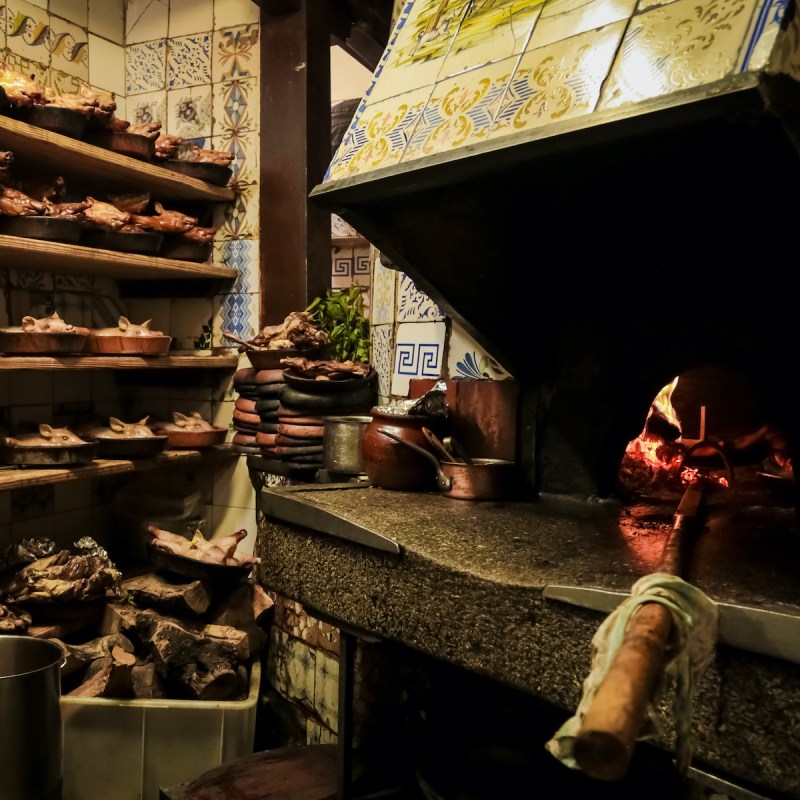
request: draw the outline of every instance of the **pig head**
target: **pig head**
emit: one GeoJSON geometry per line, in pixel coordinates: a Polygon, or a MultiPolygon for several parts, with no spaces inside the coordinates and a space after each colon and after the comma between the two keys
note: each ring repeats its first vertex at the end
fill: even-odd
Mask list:
{"type": "Polygon", "coordinates": [[[5,445],[13,447],[34,447],[47,446],[60,447],[86,444],[86,442],[66,428],[54,428],[47,424],[41,424],[37,433],[21,434],[5,438],[5,445]]]}
{"type": "Polygon", "coordinates": [[[161,203],[156,202],[154,206],[157,213],[152,216],[132,215],[132,221],[140,227],[150,231],[168,234],[176,234],[185,233],[197,225],[198,219],[174,210],[166,210],[161,203]]]}
{"type": "Polygon", "coordinates": [[[87,431],[87,435],[94,438],[131,439],[150,438],[156,436],[153,432],[147,425],[148,417],[143,418],[137,422],[131,423],[126,423],[115,417],[110,417],[108,427],[94,427],[87,431]]]}
{"type": "Polygon", "coordinates": [[[21,330],[25,332],[79,333],[88,334],[89,330],[86,328],[77,327],[67,322],[60,317],[56,311],[51,316],[36,319],[29,315],[23,316],[21,324],[21,330]]]}
{"type": "Polygon", "coordinates": [[[117,328],[106,328],[93,330],[92,333],[97,336],[109,336],[113,335],[118,336],[160,336],[165,335],[160,331],[155,331],[150,329],[151,320],[147,320],[139,325],[133,324],[124,316],[120,316],[117,328]]]}
{"type": "Polygon", "coordinates": [[[193,432],[214,430],[214,426],[205,420],[197,410],[188,415],[175,411],[173,414],[173,423],[162,423],[161,429],[168,431],[189,431],[193,432]]]}

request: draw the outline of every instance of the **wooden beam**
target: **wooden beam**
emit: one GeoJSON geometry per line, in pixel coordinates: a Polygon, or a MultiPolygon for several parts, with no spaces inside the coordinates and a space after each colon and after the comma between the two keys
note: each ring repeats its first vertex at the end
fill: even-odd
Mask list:
{"type": "Polygon", "coordinates": [[[330,213],[308,199],[311,189],[322,180],[330,161],[330,12],[328,0],[297,0],[297,10],[281,14],[261,13],[261,126],[260,212],[261,326],[280,323],[290,312],[304,309],[314,297],[324,294],[330,284],[330,213]]]}

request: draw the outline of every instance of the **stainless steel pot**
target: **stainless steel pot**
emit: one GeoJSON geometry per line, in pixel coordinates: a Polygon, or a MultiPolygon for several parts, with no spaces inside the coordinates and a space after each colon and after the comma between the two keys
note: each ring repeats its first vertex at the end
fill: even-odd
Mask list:
{"type": "Polygon", "coordinates": [[[325,418],[323,435],[323,467],[329,471],[353,475],[364,474],[364,467],[361,454],[361,439],[366,428],[372,421],[372,416],[354,415],[345,415],[325,418]]]}
{"type": "Polygon", "coordinates": [[[60,670],[65,660],[62,648],[53,641],[26,636],[0,636],[0,723],[3,729],[3,743],[0,749],[0,775],[2,779],[2,800],[42,800],[59,797],[62,777],[62,726],[60,704],[60,670]]]}

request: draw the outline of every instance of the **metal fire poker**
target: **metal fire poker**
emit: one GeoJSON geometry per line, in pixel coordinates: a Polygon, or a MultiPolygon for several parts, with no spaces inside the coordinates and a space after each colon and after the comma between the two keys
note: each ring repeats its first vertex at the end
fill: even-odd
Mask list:
{"type": "MultiPolygon", "coordinates": [[[[613,781],[624,777],[633,754],[634,747],[643,725],[648,706],[663,668],[673,626],[671,613],[660,603],[645,603],[633,616],[617,653],[584,718],[573,748],[573,754],[580,769],[589,776],[597,779],[613,781]]],[[[706,490],[711,483],[708,471],[698,471],[695,481],[687,486],[673,519],[673,526],[665,545],[656,571],[681,576],[689,535],[697,529],[706,490]]],[[[729,487],[732,482],[732,470],[721,448],[715,442],[699,441],[687,450],[683,463],[701,447],[714,449],[721,457],[728,473],[729,487]]]]}

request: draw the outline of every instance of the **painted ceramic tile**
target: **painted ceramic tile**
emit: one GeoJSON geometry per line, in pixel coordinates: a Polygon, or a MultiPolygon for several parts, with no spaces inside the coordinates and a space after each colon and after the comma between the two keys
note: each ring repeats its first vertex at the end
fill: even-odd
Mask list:
{"type": "Polygon", "coordinates": [[[370,255],[369,248],[338,247],[333,245],[331,255],[331,288],[346,288],[357,284],[363,287],[369,287],[371,278],[370,271],[370,255]]]}
{"type": "Polygon", "coordinates": [[[434,83],[439,76],[445,60],[449,52],[464,11],[473,4],[466,0],[420,0],[404,11],[391,33],[389,41],[375,71],[373,83],[365,95],[368,104],[373,104],[391,97],[397,97],[434,83]]]}
{"type": "Polygon", "coordinates": [[[229,294],[215,297],[213,303],[214,310],[213,325],[214,332],[213,336],[214,346],[225,346],[231,343],[221,335],[223,331],[233,333],[241,338],[249,339],[254,335],[258,327],[258,319],[259,311],[258,296],[254,294],[229,294]]]}
{"type": "Polygon", "coordinates": [[[338,695],[339,661],[319,650],[316,654],[316,669],[314,695],[314,707],[319,717],[325,725],[336,731],[338,723],[338,695]]]}
{"type": "Polygon", "coordinates": [[[332,238],[343,237],[354,237],[358,235],[357,231],[352,226],[339,216],[336,214],[331,214],[331,234],[332,238]]]}
{"type": "Polygon", "coordinates": [[[50,16],[49,45],[51,53],[51,69],[55,69],[88,81],[89,73],[88,48],[88,38],[85,30],[56,16],[50,16]]]}
{"type": "Polygon", "coordinates": [[[49,72],[49,66],[36,62],[19,55],[8,48],[3,51],[3,59],[9,68],[23,73],[27,75],[31,75],[38,81],[46,85],[50,85],[49,72]]]}
{"type": "Polygon", "coordinates": [[[452,327],[448,343],[448,378],[469,378],[474,379],[489,378],[495,380],[501,380],[510,376],[508,372],[482,347],[465,332],[454,323],[452,327]]]}
{"type": "Polygon", "coordinates": [[[444,319],[445,315],[437,305],[426,295],[417,289],[412,279],[404,273],[400,273],[398,277],[397,296],[397,321],[401,322],[418,321],[431,321],[444,319]]]}
{"type": "Polygon", "coordinates": [[[535,2],[528,0],[501,0],[501,2],[485,4],[475,3],[469,5],[459,20],[456,34],[437,80],[453,76],[472,68],[482,68],[487,64],[516,56],[526,49],[533,28],[542,11],[543,1],[535,2]]]}
{"type": "Polygon", "coordinates": [[[755,4],[755,0],[706,0],[700,4],[692,0],[677,0],[671,4],[653,9],[636,16],[632,20],[603,91],[599,108],[609,108],[720,80],[735,69],[740,46],[744,38],[755,4]]]}
{"type": "Polygon", "coordinates": [[[167,89],[177,89],[211,83],[211,64],[210,60],[211,42],[211,33],[207,32],[187,36],[168,39],[167,78],[167,89]]]}
{"type": "Polygon", "coordinates": [[[398,272],[384,267],[377,258],[373,267],[372,285],[372,313],[371,320],[374,325],[393,322],[395,313],[395,297],[398,272]]]}
{"type": "Polygon", "coordinates": [[[543,7],[541,15],[535,26],[527,49],[532,50],[566,38],[616,22],[630,17],[636,6],[636,0],[590,0],[584,3],[579,3],[574,0],[549,0],[543,7]]]}
{"type": "Polygon", "coordinates": [[[213,312],[211,298],[175,298],[171,301],[169,334],[173,337],[174,348],[181,350],[190,350],[195,349],[195,341],[203,338],[203,325],[211,322],[213,312]]]}
{"type": "Polygon", "coordinates": [[[55,290],[78,291],[89,292],[92,290],[93,282],[92,276],[63,274],[56,273],[53,277],[55,290]]]}
{"type": "Polygon", "coordinates": [[[48,72],[48,85],[52,87],[56,92],[68,94],[73,93],[78,93],[86,81],[75,75],[71,75],[56,69],[50,69],[48,72]]]}
{"type": "Polygon", "coordinates": [[[162,130],[167,130],[167,94],[166,89],[154,92],[132,95],[127,98],[128,115],[124,117],[134,124],[141,124],[162,121],[162,130]]]}
{"type": "Polygon", "coordinates": [[[168,37],[173,37],[213,30],[213,0],[170,0],[169,7],[168,37]]]}
{"type": "Polygon", "coordinates": [[[387,397],[390,393],[393,364],[393,325],[387,324],[385,325],[372,325],[371,330],[371,362],[375,368],[378,376],[378,395],[387,397]]]}
{"type": "Polygon", "coordinates": [[[49,66],[50,56],[48,45],[50,19],[46,10],[24,0],[7,0],[4,11],[6,34],[6,46],[13,52],[27,59],[49,66]]]}
{"type": "Polygon", "coordinates": [[[116,105],[116,109],[115,113],[118,118],[126,120],[128,119],[127,112],[127,98],[116,93],[114,98],[116,105]]]}
{"type": "Polygon", "coordinates": [[[638,4],[637,4],[635,13],[639,13],[649,9],[657,6],[664,5],[670,2],[674,2],[674,0],[639,0],[638,4]]]}
{"type": "Polygon", "coordinates": [[[244,129],[259,130],[259,88],[257,79],[227,82],[214,85],[213,113],[214,117],[214,134],[222,134],[227,129],[239,130],[244,129]]]}
{"type": "Polygon", "coordinates": [[[602,86],[620,42],[627,22],[621,21],[525,53],[509,85],[508,94],[498,114],[491,134],[492,138],[572,118],[589,113],[596,107],[602,86]],[[551,64],[559,64],[559,69],[552,69],[551,64]]]}
{"type": "Polygon", "coordinates": [[[89,80],[92,85],[123,96],[126,94],[126,64],[125,49],[121,46],[89,33],[89,80]]]}
{"type": "Polygon", "coordinates": [[[774,72],[785,73],[796,80],[800,79],[800,15],[795,13],[788,17],[784,18],[769,59],[768,72],[774,72]]]}
{"type": "Polygon", "coordinates": [[[231,288],[231,293],[256,293],[259,289],[259,239],[231,239],[214,244],[215,262],[237,269],[239,274],[231,288]]]}
{"type": "Polygon", "coordinates": [[[130,44],[125,47],[126,59],[126,82],[128,95],[166,89],[166,40],[160,39],[136,44],[130,44]]]}
{"type": "Polygon", "coordinates": [[[746,38],[744,47],[740,59],[740,71],[761,70],[766,66],[776,41],[783,16],[789,0],[762,0],[758,4],[746,38]]]}
{"type": "Polygon", "coordinates": [[[88,7],[87,0],[50,0],[49,9],[52,14],[68,20],[81,27],[86,27],[88,20],[88,7]]]}
{"type": "Polygon", "coordinates": [[[214,241],[242,238],[254,239],[259,237],[259,193],[257,185],[245,185],[238,187],[234,201],[224,204],[217,205],[214,210],[214,224],[217,228],[214,241]]]}
{"type": "Polygon", "coordinates": [[[409,382],[411,378],[438,378],[442,376],[446,326],[444,322],[410,322],[399,325],[397,329],[391,390],[392,395],[407,396],[409,391],[409,382]]]}
{"type": "Polygon", "coordinates": [[[126,4],[125,25],[126,32],[125,39],[126,45],[160,39],[165,39],[168,34],[168,0],[128,0],[126,4]]]}
{"type": "Polygon", "coordinates": [[[235,80],[241,80],[258,77],[260,70],[260,62],[259,25],[252,24],[233,27],[229,27],[215,32],[213,39],[212,62],[212,78],[214,83],[235,80]]]}
{"type": "Polygon", "coordinates": [[[519,61],[518,57],[512,57],[437,83],[413,134],[402,160],[406,161],[487,139],[498,110],[506,97],[508,83],[519,61]]]}
{"type": "Polygon", "coordinates": [[[258,132],[253,130],[241,130],[227,129],[220,135],[211,137],[210,147],[215,150],[231,152],[235,155],[230,165],[232,170],[231,183],[236,185],[245,184],[252,184],[258,181],[259,175],[258,165],[259,145],[258,132]]]}
{"type": "Polygon", "coordinates": [[[432,91],[432,87],[425,87],[402,96],[368,106],[362,113],[358,113],[343,139],[329,167],[326,178],[331,180],[390,166],[399,162],[413,133],[418,120],[432,91]]]}
{"type": "Polygon", "coordinates": [[[124,0],[88,0],[88,7],[89,29],[95,34],[120,45],[124,45],[124,0]]]}
{"type": "Polygon", "coordinates": [[[211,85],[167,91],[167,132],[188,139],[210,136],[212,131],[212,104],[211,85]]]}
{"type": "Polygon", "coordinates": [[[234,25],[242,25],[255,23],[259,22],[259,6],[250,0],[214,0],[214,30],[221,30],[234,25]]]}

